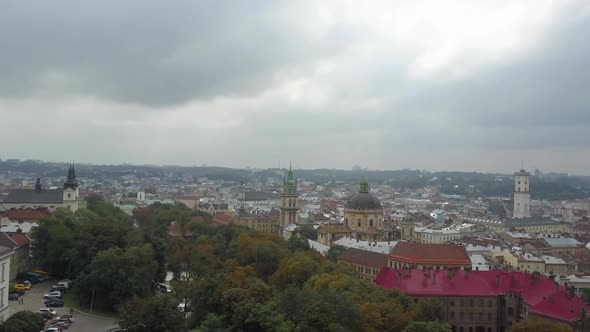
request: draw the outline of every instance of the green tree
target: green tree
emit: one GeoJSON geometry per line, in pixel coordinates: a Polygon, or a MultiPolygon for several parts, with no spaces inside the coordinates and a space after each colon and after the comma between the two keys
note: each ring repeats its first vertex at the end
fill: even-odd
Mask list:
{"type": "Polygon", "coordinates": [[[114,310],[129,299],[137,296],[142,297],[151,295],[151,282],[155,275],[157,267],[151,245],[147,244],[139,247],[131,247],[124,251],[117,247],[99,252],[85,271],[79,278],[77,290],[79,293],[80,303],[89,307],[92,301],[94,308],[105,310],[114,310]]]}
{"type": "Polygon", "coordinates": [[[7,319],[1,326],[1,332],[38,332],[42,330],[44,326],[44,319],[39,313],[35,313],[30,311],[21,311],[17,312],[7,319]]]}
{"type": "Polygon", "coordinates": [[[302,226],[298,229],[299,234],[309,239],[316,241],[318,237],[318,235],[317,230],[311,225],[307,224],[302,226]]]}
{"type": "Polygon", "coordinates": [[[444,321],[444,309],[440,301],[434,300],[423,300],[416,305],[414,309],[414,317],[416,321],[423,321],[427,322],[434,321],[444,321]]]}
{"type": "Polygon", "coordinates": [[[451,332],[450,325],[446,323],[436,322],[423,322],[413,321],[407,325],[403,332],[451,332]]]}
{"type": "Polygon", "coordinates": [[[568,325],[564,324],[551,322],[546,320],[532,319],[526,319],[512,325],[509,332],[574,332],[568,325]]]}
{"type": "Polygon", "coordinates": [[[155,296],[144,298],[135,298],[126,303],[121,312],[119,324],[122,328],[126,328],[131,332],[150,332],[154,331],[171,332],[179,332],[184,330],[183,327],[184,322],[183,315],[178,309],[178,301],[169,296],[155,296]]]}
{"type": "Polygon", "coordinates": [[[287,241],[287,248],[292,251],[303,251],[310,250],[311,248],[307,239],[304,237],[293,235],[287,241]]]}
{"type": "Polygon", "coordinates": [[[338,258],[347,250],[347,248],[342,246],[336,245],[332,245],[328,251],[327,250],[326,257],[327,259],[333,262],[337,262],[338,258]]]}
{"type": "Polygon", "coordinates": [[[301,286],[313,275],[320,272],[320,264],[312,257],[302,252],[296,252],[281,261],[278,269],[272,277],[271,279],[273,283],[279,287],[283,288],[289,285],[294,285],[301,286]]]}

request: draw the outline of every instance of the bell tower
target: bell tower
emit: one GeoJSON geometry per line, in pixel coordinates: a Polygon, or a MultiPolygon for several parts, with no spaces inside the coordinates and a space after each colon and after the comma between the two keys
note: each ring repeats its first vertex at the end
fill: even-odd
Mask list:
{"type": "Polygon", "coordinates": [[[415,226],[414,220],[410,214],[408,214],[400,221],[399,226],[400,226],[401,238],[403,240],[409,241],[415,239],[415,234],[414,230],[415,226]]]}
{"type": "Polygon", "coordinates": [[[290,166],[287,177],[284,181],[284,187],[283,192],[281,196],[282,197],[280,211],[280,216],[279,227],[281,234],[283,229],[290,224],[297,224],[298,220],[298,212],[299,208],[298,204],[297,179],[294,177],[293,172],[291,165],[290,166]]]}
{"type": "Polygon", "coordinates": [[[77,212],[78,206],[79,192],[78,183],[76,179],[75,168],[73,164],[69,168],[66,183],[64,183],[63,198],[63,207],[73,212],[77,212]]]}
{"type": "Polygon", "coordinates": [[[530,203],[529,180],[530,174],[523,169],[518,172],[514,173],[514,179],[515,187],[513,197],[513,218],[530,218],[530,203]]]}

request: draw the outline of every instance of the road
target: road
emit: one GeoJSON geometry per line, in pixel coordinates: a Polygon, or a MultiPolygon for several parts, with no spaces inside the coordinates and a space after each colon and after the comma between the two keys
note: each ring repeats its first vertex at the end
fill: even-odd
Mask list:
{"type": "MultiPolygon", "coordinates": [[[[11,315],[12,314],[19,311],[28,310],[35,312],[38,312],[39,308],[44,307],[43,295],[49,292],[51,287],[54,283],[51,281],[47,281],[43,283],[37,284],[23,296],[23,304],[19,304],[18,301],[10,301],[9,307],[11,315]]],[[[65,331],[72,332],[104,332],[111,328],[116,327],[116,321],[112,319],[101,318],[89,316],[75,311],[74,316],[74,323],[65,331]]],[[[64,307],[62,308],[53,308],[60,314],[69,314],[69,308],[64,307]]]]}

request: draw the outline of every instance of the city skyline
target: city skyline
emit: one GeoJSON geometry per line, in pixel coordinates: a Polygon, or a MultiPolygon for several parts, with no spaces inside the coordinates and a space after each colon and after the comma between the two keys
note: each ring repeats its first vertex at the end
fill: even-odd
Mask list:
{"type": "Polygon", "coordinates": [[[1,158],[58,160],[105,164],[153,164],[192,165],[197,162],[228,167],[274,168],[280,161],[305,169],[329,168],[350,169],[354,164],[371,169],[422,169],[512,173],[524,163],[526,168],[590,175],[590,118],[588,93],[590,46],[585,37],[590,26],[590,4],[581,0],[561,1],[496,1],[489,3],[466,1],[371,2],[323,1],[230,3],[221,1],[179,1],[173,5],[146,1],[82,3],[61,1],[44,4],[17,2],[5,7],[1,16],[0,43],[5,46],[0,61],[0,117],[6,125],[0,130],[1,158]]]}

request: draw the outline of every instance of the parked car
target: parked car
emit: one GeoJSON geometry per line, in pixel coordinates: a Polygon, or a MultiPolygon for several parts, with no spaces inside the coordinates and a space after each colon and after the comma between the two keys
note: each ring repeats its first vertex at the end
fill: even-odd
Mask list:
{"type": "Polygon", "coordinates": [[[30,290],[31,288],[30,282],[29,284],[22,283],[18,283],[15,285],[15,289],[20,290],[30,290]]]}
{"type": "Polygon", "coordinates": [[[51,314],[52,316],[52,317],[56,315],[57,315],[57,313],[54,309],[46,308],[40,308],[39,311],[40,313],[47,312],[51,314]]]}
{"type": "Polygon", "coordinates": [[[33,283],[39,283],[45,281],[45,277],[40,274],[32,272],[27,272],[24,274],[24,278],[29,281],[33,283]]]}
{"type": "Polygon", "coordinates": [[[42,317],[46,320],[49,320],[53,318],[53,315],[51,313],[47,312],[43,311],[45,312],[41,312],[42,317]]]}
{"type": "Polygon", "coordinates": [[[10,290],[9,294],[13,294],[24,295],[25,293],[25,291],[24,290],[20,290],[12,289],[14,290],[10,290]]]}
{"type": "Polygon", "coordinates": [[[70,289],[72,282],[71,280],[67,279],[63,280],[61,280],[55,285],[61,285],[65,287],[66,289],[70,289]]]}
{"type": "Polygon", "coordinates": [[[55,298],[59,298],[60,300],[63,294],[59,291],[52,291],[49,293],[45,294],[43,298],[46,299],[55,298]]]}
{"type": "Polygon", "coordinates": [[[54,307],[59,308],[64,307],[64,303],[61,301],[48,301],[44,303],[46,307],[54,307]]]}
{"type": "Polygon", "coordinates": [[[71,315],[61,315],[56,318],[56,319],[60,321],[62,320],[64,321],[68,321],[69,323],[73,323],[74,321],[73,316],[71,315]]]}
{"type": "Polygon", "coordinates": [[[16,293],[9,293],[9,295],[8,299],[11,300],[17,300],[19,299],[21,295],[16,293]]]}
{"type": "Polygon", "coordinates": [[[43,331],[46,332],[61,332],[62,330],[57,327],[50,327],[48,328],[47,328],[43,331]]]}
{"type": "Polygon", "coordinates": [[[168,293],[172,291],[171,287],[169,285],[162,283],[161,282],[158,286],[158,290],[163,293],[168,293]]]}
{"type": "Polygon", "coordinates": [[[63,293],[65,293],[67,290],[68,289],[64,286],[60,284],[55,284],[57,285],[53,285],[51,288],[52,291],[59,291],[63,293]]]}
{"type": "Polygon", "coordinates": [[[69,328],[69,324],[65,322],[59,321],[55,321],[57,322],[49,323],[48,327],[55,327],[59,328],[63,330],[63,329],[67,329],[69,328]]]}
{"type": "Polygon", "coordinates": [[[128,330],[129,329],[117,328],[112,328],[106,331],[109,332],[127,332],[128,330]]]}

